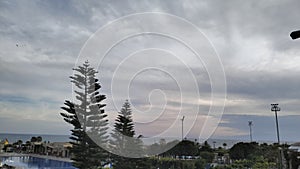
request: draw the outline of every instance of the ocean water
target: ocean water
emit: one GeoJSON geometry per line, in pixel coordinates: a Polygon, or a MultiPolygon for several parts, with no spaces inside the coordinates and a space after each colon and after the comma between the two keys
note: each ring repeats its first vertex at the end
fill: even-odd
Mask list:
{"type": "Polygon", "coordinates": [[[36,137],[41,136],[43,141],[58,142],[68,142],[70,141],[69,137],[71,136],[67,135],[50,135],[32,134],[18,134],[4,133],[0,133],[0,140],[3,140],[8,139],[9,143],[13,143],[19,140],[22,140],[24,144],[26,141],[30,141],[30,140],[33,136],[36,137]]]}

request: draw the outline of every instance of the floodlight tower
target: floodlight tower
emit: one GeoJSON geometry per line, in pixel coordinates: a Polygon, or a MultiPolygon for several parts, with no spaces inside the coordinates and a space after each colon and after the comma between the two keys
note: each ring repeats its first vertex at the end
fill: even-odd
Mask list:
{"type": "Polygon", "coordinates": [[[278,104],[271,104],[271,111],[274,111],[275,112],[276,124],[277,134],[277,138],[279,149],[279,169],[282,169],[282,159],[281,152],[280,143],[279,128],[278,121],[277,112],[280,111],[280,107],[278,107],[278,104]]]}
{"type": "Polygon", "coordinates": [[[271,111],[274,111],[275,113],[276,123],[277,135],[277,139],[279,145],[280,143],[279,130],[278,121],[277,112],[280,111],[280,107],[278,107],[278,104],[271,104],[272,108],[271,106],[271,111]]]}
{"type": "Polygon", "coordinates": [[[182,122],[182,142],[183,140],[183,124],[185,116],[183,116],[182,119],[180,119],[182,122]]]}

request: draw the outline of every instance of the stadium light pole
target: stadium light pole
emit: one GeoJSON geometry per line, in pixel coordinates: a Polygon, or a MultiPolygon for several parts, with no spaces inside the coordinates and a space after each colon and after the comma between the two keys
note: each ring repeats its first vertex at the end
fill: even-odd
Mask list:
{"type": "Polygon", "coordinates": [[[248,124],[250,129],[249,133],[250,131],[249,136],[250,134],[250,142],[253,142],[252,137],[252,130],[253,122],[252,121],[248,121],[248,124]]]}
{"type": "Polygon", "coordinates": [[[278,104],[271,104],[272,108],[271,106],[271,111],[274,111],[275,112],[276,124],[277,132],[277,136],[278,144],[280,144],[279,130],[278,121],[277,112],[280,111],[280,107],[278,107],[278,104]]]}
{"type": "Polygon", "coordinates": [[[271,104],[271,111],[274,111],[275,113],[276,122],[277,134],[277,138],[279,149],[279,169],[282,169],[282,158],[281,154],[280,141],[279,130],[278,121],[277,112],[280,111],[280,107],[278,107],[278,104],[271,104]]]}
{"type": "Polygon", "coordinates": [[[180,119],[182,122],[182,142],[183,140],[183,124],[185,116],[183,116],[182,119],[180,119]]]}

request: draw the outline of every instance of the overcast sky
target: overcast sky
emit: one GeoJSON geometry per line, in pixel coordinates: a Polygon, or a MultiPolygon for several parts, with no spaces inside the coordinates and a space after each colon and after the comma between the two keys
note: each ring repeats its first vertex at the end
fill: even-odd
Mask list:
{"type": "MultiPolygon", "coordinates": [[[[299,129],[300,89],[300,40],[291,40],[289,36],[291,31],[300,29],[300,3],[296,0],[285,0],[239,1],[235,0],[189,1],[143,1],[114,1],[110,0],[92,1],[11,1],[1,0],[0,8],[0,133],[24,133],[69,134],[70,126],[63,121],[59,113],[65,99],[72,100],[72,88],[69,77],[84,44],[101,27],[123,16],[146,12],[159,12],[171,14],[185,19],[196,26],[213,46],[219,57],[225,72],[227,95],[225,101],[226,105],[219,126],[211,137],[215,138],[238,139],[249,140],[248,120],[253,121],[253,139],[258,140],[276,140],[275,120],[274,113],[270,111],[270,103],[280,103],[279,120],[281,139],[287,141],[300,141],[299,129]]],[[[210,74],[203,63],[196,63],[194,54],[180,43],[167,37],[150,35],[129,38],[114,47],[99,66],[99,78],[102,85],[101,91],[107,95],[106,110],[112,120],[127,97],[133,106],[133,118],[140,123],[135,125],[137,132],[150,137],[164,132],[173,124],[170,133],[175,136],[180,136],[180,117],[185,114],[187,126],[185,132],[189,138],[198,137],[202,124],[193,124],[195,118],[202,122],[209,118],[218,123],[217,117],[207,114],[211,102],[211,93],[210,74]],[[143,70],[147,66],[158,67],[159,69],[143,70]],[[196,90],[200,90],[200,99],[194,95],[196,90]],[[111,80],[114,72],[117,76],[115,80],[111,80]],[[198,86],[194,89],[194,76],[198,86]],[[128,90],[124,90],[129,84],[128,90]]],[[[181,27],[180,32],[189,32],[188,27],[181,27]]],[[[167,27],[168,21],[156,26],[167,27]]],[[[195,36],[190,36],[191,41],[200,40],[195,36]]],[[[118,27],[118,31],[125,31],[122,27],[118,27]]]]}

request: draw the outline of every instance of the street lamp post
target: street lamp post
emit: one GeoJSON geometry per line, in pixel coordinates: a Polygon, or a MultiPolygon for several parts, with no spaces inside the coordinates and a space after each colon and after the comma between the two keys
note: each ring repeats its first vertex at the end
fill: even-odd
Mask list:
{"type": "Polygon", "coordinates": [[[180,119],[182,122],[182,142],[183,140],[183,124],[185,116],[183,116],[182,119],[180,119]]]}
{"type": "Polygon", "coordinates": [[[250,134],[249,132],[250,137],[250,141],[253,142],[252,137],[252,130],[253,122],[252,121],[248,121],[248,123],[250,130],[250,134]]]}
{"type": "Polygon", "coordinates": [[[281,154],[280,141],[279,130],[278,121],[277,112],[280,111],[280,107],[278,107],[278,104],[271,104],[272,108],[271,106],[271,111],[274,111],[275,113],[276,122],[277,136],[278,143],[279,149],[279,169],[282,169],[282,159],[281,154]]]}

